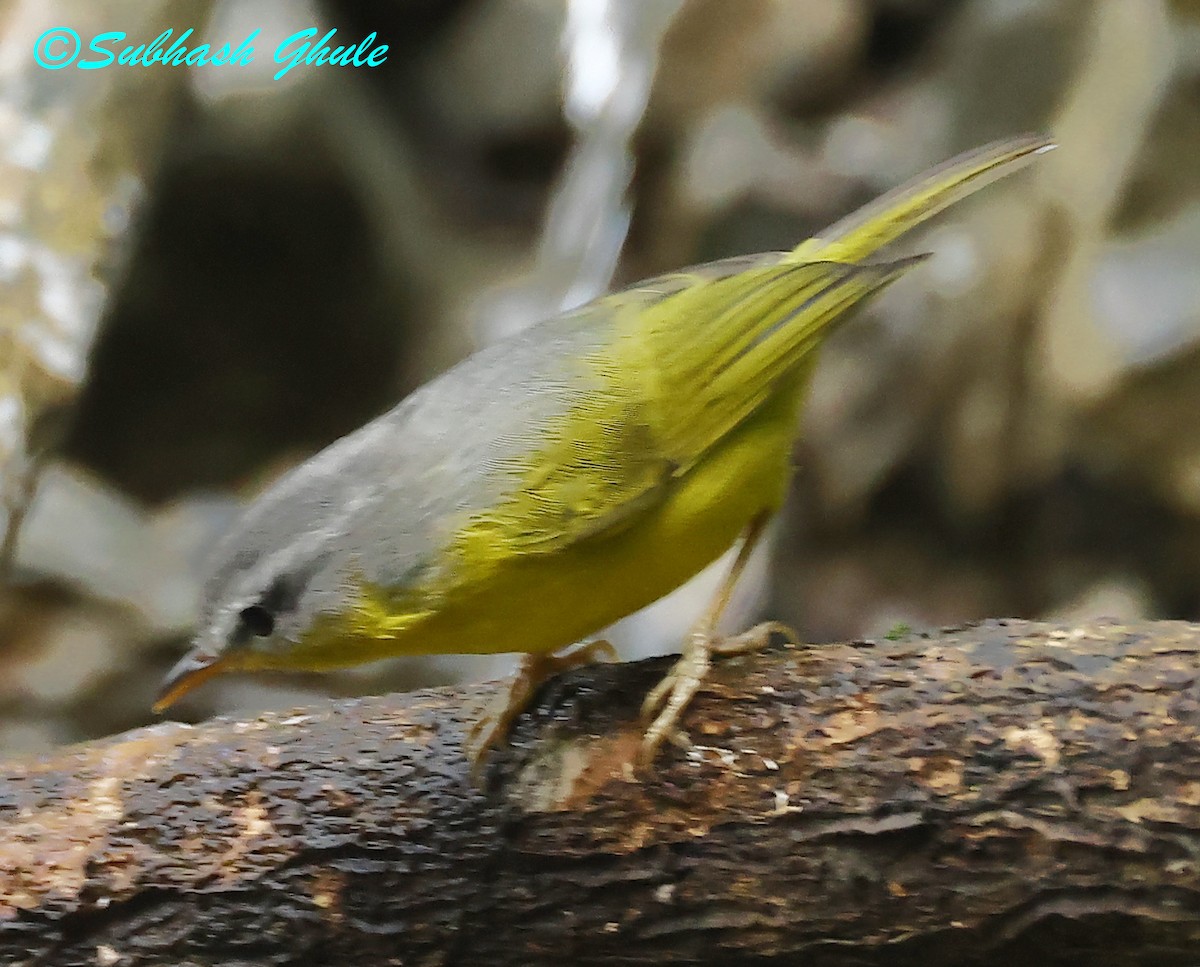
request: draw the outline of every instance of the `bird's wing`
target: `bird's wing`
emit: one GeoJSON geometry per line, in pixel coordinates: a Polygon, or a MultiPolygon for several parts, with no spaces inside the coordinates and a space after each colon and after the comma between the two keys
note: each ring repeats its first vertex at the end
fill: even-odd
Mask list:
{"type": "Polygon", "coordinates": [[[676,468],[661,450],[647,415],[648,402],[639,396],[639,386],[603,379],[588,392],[579,394],[561,416],[542,429],[538,448],[491,466],[488,471],[513,481],[502,498],[484,512],[476,512],[468,529],[472,540],[486,540],[501,552],[529,553],[549,552],[584,539],[621,529],[657,502],[676,468]]]}
{"type": "Polygon", "coordinates": [[[476,542],[473,559],[553,551],[581,540],[618,532],[663,500],[672,481],[692,468],[770,397],[775,387],[817,343],[824,327],[912,264],[914,259],[860,266],[820,263],[801,268],[779,263],[776,255],[767,262],[738,259],[690,276],[672,276],[591,306],[592,323],[607,334],[600,347],[579,360],[580,374],[568,383],[566,406],[535,433],[536,447],[514,447],[487,468],[486,477],[512,481],[501,499],[474,513],[459,539],[476,542]],[[657,316],[674,331],[665,335],[655,327],[657,316]]]}
{"type": "Polygon", "coordinates": [[[638,323],[642,331],[636,343],[648,356],[644,369],[657,384],[646,392],[653,403],[660,447],[682,474],[771,398],[785,381],[795,386],[833,325],[847,316],[852,309],[925,258],[920,256],[890,261],[855,264],[832,262],[793,263],[782,261],[761,265],[725,278],[705,280],[643,310],[638,323]]]}

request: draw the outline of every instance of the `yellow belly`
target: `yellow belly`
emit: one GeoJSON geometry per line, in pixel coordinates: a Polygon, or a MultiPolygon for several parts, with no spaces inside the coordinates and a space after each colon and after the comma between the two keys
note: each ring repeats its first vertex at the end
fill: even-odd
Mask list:
{"type": "Polygon", "coordinates": [[[458,589],[443,607],[389,639],[354,643],[355,662],[374,657],[451,652],[547,652],[569,645],[642,608],[675,589],[730,547],[754,517],[775,511],[782,501],[790,475],[790,451],[795,429],[795,394],[782,394],[739,427],[685,475],[672,483],[666,497],[615,533],[581,541],[558,552],[517,557],[496,570],[484,585],[458,589]]]}

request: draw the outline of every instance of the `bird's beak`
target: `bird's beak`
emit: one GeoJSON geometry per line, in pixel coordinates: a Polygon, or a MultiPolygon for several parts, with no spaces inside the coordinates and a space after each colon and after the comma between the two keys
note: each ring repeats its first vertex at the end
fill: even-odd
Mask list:
{"type": "Polygon", "coordinates": [[[161,713],[184,695],[209,679],[228,669],[230,663],[227,656],[217,656],[196,652],[189,652],[168,673],[161,686],[157,697],[152,707],[155,713],[161,713]]]}

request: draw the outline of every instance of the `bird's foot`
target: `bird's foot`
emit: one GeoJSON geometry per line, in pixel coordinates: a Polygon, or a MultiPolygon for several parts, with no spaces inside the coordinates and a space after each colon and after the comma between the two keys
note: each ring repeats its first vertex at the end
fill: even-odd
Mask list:
{"type": "Polygon", "coordinates": [[[719,637],[704,631],[693,632],[686,642],[681,656],[671,670],[647,695],[642,706],[642,719],[649,722],[637,756],[637,765],[640,770],[648,770],[663,742],[669,740],[684,748],[690,748],[690,740],[676,727],[707,674],[714,656],[726,657],[758,651],[766,647],[773,634],[781,634],[793,644],[800,643],[796,632],[782,622],[765,622],[735,636],[719,637]]]}
{"type": "Polygon", "coordinates": [[[541,686],[551,678],[575,668],[601,661],[617,661],[619,656],[611,643],[601,638],[582,645],[563,654],[524,654],[509,688],[499,690],[495,701],[472,726],[463,743],[472,766],[472,773],[477,781],[480,777],[488,752],[508,734],[516,720],[527,708],[541,686]]]}

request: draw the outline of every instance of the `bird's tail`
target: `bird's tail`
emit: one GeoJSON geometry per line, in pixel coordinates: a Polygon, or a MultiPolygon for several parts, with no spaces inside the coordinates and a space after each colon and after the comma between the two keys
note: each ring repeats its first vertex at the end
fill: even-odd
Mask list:
{"type": "Polygon", "coordinates": [[[1002,176],[1011,173],[1053,145],[1048,139],[1031,136],[1002,142],[959,156],[876,200],[788,252],[710,264],[664,280],[678,290],[660,294],[660,303],[643,308],[636,321],[644,340],[654,343],[658,379],[665,399],[688,399],[696,418],[675,425],[673,450],[696,456],[764,402],[784,376],[814,358],[813,353],[840,318],[921,260],[922,256],[883,261],[871,258],[879,249],[958,200],[1002,176]],[[679,320],[688,320],[687,336],[680,337],[679,320]]]}
{"type": "Polygon", "coordinates": [[[957,156],[881,196],[802,243],[784,258],[784,262],[833,261],[859,262],[952,204],[992,182],[1025,166],[1037,156],[1054,148],[1054,141],[1042,136],[1029,135],[995,142],[957,156]]]}

